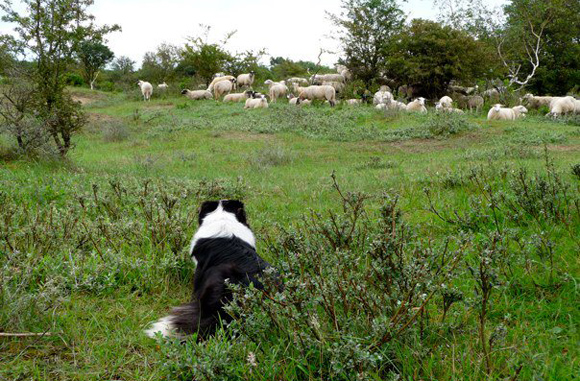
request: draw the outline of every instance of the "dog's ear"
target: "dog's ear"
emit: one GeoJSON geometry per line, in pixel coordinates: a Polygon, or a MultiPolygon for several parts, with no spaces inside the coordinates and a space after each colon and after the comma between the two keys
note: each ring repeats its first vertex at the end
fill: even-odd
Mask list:
{"type": "Polygon", "coordinates": [[[216,210],[220,202],[216,201],[206,201],[201,204],[199,211],[198,217],[198,221],[199,225],[201,225],[206,215],[216,210]]]}
{"type": "Polygon", "coordinates": [[[248,226],[247,219],[243,202],[236,200],[225,200],[221,202],[224,210],[235,215],[237,220],[244,225],[248,226]]]}

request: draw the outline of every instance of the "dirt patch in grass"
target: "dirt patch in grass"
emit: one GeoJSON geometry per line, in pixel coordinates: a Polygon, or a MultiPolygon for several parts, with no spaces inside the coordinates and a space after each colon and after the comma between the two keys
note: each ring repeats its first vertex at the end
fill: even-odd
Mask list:
{"type": "Polygon", "coordinates": [[[574,145],[548,145],[547,147],[549,151],[563,152],[578,151],[580,152],[580,147],[579,143],[574,145]]]}

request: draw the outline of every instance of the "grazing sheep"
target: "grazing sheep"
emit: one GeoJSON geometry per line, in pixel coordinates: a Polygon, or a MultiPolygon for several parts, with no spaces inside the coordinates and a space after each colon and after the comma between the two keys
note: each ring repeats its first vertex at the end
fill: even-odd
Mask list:
{"type": "Polygon", "coordinates": [[[162,84],[158,84],[158,88],[164,91],[168,89],[169,86],[164,82],[162,84]]]}
{"type": "Polygon", "coordinates": [[[295,95],[291,94],[287,96],[289,100],[289,104],[297,106],[307,106],[311,105],[311,101],[309,100],[304,100],[300,102],[298,102],[299,98],[294,96],[295,95]]]}
{"type": "Polygon", "coordinates": [[[214,88],[217,83],[224,81],[229,81],[233,83],[237,82],[236,81],[236,79],[234,76],[228,75],[220,75],[222,76],[218,76],[213,79],[208,88],[209,91],[213,91],[214,88]]]}
{"type": "Polygon", "coordinates": [[[210,91],[206,90],[194,90],[194,91],[187,89],[183,89],[185,90],[182,90],[181,94],[186,96],[188,98],[193,100],[210,99],[212,98],[212,95],[210,91]]]}
{"type": "Polygon", "coordinates": [[[340,93],[344,90],[345,86],[346,85],[342,82],[334,81],[323,81],[321,85],[326,86],[331,86],[335,89],[336,93],[340,93]]]}
{"type": "Polygon", "coordinates": [[[523,106],[519,105],[512,108],[502,108],[500,104],[495,104],[489,111],[487,116],[487,120],[514,120],[525,115],[529,111],[523,106]]]}
{"type": "Polygon", "coordinates": [[[391,92],[385,89],[383,91],[383,87],[381,85],[381,90],[377,91],[374,95],[373,98],[373,104],[375,105],[382,104],[386,104],[392,100],[393,100],[393,96],[391,92]]]}
{"type": "Polygon", "coordinates": [[[286,81],[289,85],[294,86],[296,85],[301,86],[308,86],[309,84],[308,80],[304,78],[296,77],[291,77],[293,78],[288,78],[286,81]]]}
{"type": "Polygon", "coordinates": [[[495,103],[499,102],[500,96],[500,94],[498,90],[494,88],[490,89],[489,89],[483,92],[483,97],[487,99],[488,99],[489,102],[495,102],[495,103]]]}
{"type": "Polygon", "coordinates": [[[348,99],[344,101],[345,104],[351,106],[355,106],[362,105],[363,101],[362,99],[348,99]]]}
{"type": "Polygon", "coordinates": [[[533,94],[529,93],[524,95],[522,99],[526,102],[527,106],[531,109],[538,109],[543,106],[545,106],[550,107],[550,103],[557,97],[547,96],[534,96],[533,94]]]}
{"type": "Polygon", "coordinates": [[[550,115],[555,117],[561,115],[569,114],[570,113],[574,113],[576,108],[576,100],[570,96],[560,97],[555,98],[550,104],[550,112],[546,115],[550,115]]]}
{"type": "Polygon", "coordinates": [[[223,102],[241,102],[246,100],[247,99],[252,97],[253,93],[254,92],[248,91],[244,91],[246,92],[240,93],[228,94],[224,97],[223,102]]]}
{"type": "Polygon", "coordinates": [[[574,103],[575,107],[574,112],[576,114],[580,114],[580,100],[574,99],[574,103]]]}
{"type": "Polygon", "coordinates": [[[336,103],[336,93],[335,89],[331,86],[318,86],[315,85],[304,88],[300,88],[301,90],[298,97],[300,99],[296,102],[299,103],[305,99],[312,100],[327,100],[333,108],[336,103]]]}
{"type": "Polygon", "coordinates": [[[405,111],[407,106],[405,103],[398,101],[393,100],[387,103],[381,103],[376,105],[375,108],[379,110],[388,110],[405,111]]]}
{"type": "Polygon", "coordinates": [[[247,74],[242,74],[238,75],[236,83],[240,88],[245,87],[251,87],[254,81],[255,77],[255,71],[251,71],[247,74]]]}
{"type": "Polygon", "coordinates": [[[286,86],[284,81],[282,82],[275,82],[271,80],[268,79],[263,83],[269,86],[269,94],[271,102],[276,102],[277,98],[285,96],[288,92],[288,87],[286,86]]]}
{"type": "Polygon", "coordinates": [[[223,95],[228,94],[234,89],[234,84],[236,80],[237,79],[232,79],[234,80],[228,80],[217,82],[214,86],[213,91],[214,89],[214,96],[215,100],[217,100],[223,96],[223,95]]]}
{"type": "Polygon", "coordinates": [[[425,106],[425,98],[420,97],[406,105],[406,109],[407,111],[416,112],[426,113],[428,111],[427,110],[425,106]]]}
{"type": "Polygon", "coordinates": [[[453,100],[448,96],[444,96],[438,101],[439,105],[443,108],[452,108],[452,104],[453,100]]]}
{"type": "Polygon", "coordinates": [[[458,102],[462,108],[468,108],[471,112],[474,109],[479,112],[484,104],[484,98],[478,95],[467,96],[460,94],[456,94],[457,96],[458,102]]]}
{"type": "Polygon", "coordinates": [[[245,104],[244,109],[255,108],[268,108],[268,102],[265,97],[261,97],[259,98],[250,98],[246,100],[245,104]]]}
{"type": "Polygon", "coordinates": [[[440,101],[435,104],[436,106],[436,111],[439,112],[447,112],[464,113],[463,110],[457,108],[449,107],[444,107],[442,103],[441,105],[441,101],[440,101]]]}
{"type": "Polygon", "coordinates": [[[346,66],[338,64],[336,66],[337,73],[343,76],[347,82],[352,80],[352,73],[346,66]]]}
{"type": "Polygon", "coordinates": [[[310,78],[310,82],[314,85],[322,85],[324,81],[325,82],[336,82],[345,83],[345,78],[343,75],[339,74],[315,74],[317,75],[312,75],[310,78]]]}
{"type": "Polygon", "coordinates": [[[145,101],[150,101],[153,91],[153,87],[151,83],[144,81],[140,80],[136,83],[140,88],[145,101]]]}

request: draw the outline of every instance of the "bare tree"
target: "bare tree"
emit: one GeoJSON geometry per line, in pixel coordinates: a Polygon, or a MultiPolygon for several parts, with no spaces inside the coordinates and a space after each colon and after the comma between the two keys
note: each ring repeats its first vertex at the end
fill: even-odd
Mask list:
{"type": "Polygon", "coordinates": [[[509,85],[512,86],[519,85],[517,91],[526,86],[533,77],[540,64],[540,55],[542,47],[542,39],[546,27],[552,21],[552,17],[550,13],[537,27],[535,27],[530,14],[526,12],[525,16],[527,23],[520,31],[521,45],[526,54],[527,60],[526,64],[529,64],[531,68],[527,75],[521,73],[524,65],[520,60],[508,60],[504,51],[504,47],[509,37],[508,33],[497,37],[497,52],[503,64],[508,71],[509,85]],[[525,79],[520,79],[521,75],[525,75],[525,79]]]}

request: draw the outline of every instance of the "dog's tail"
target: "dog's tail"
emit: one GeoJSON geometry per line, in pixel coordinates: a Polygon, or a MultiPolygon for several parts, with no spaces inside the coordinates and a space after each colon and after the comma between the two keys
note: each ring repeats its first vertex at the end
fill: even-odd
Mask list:
{"type": "Polygon", "coordinates": [[[187,304],[174,308],[170,315],[164,317],[151,325],[145,332],[149,336],[153,338],[159,333],[164,337],[175,337],[179,338],[197,332],[202,331],[202,323],[208,323],[201,320],[199,302],[192,302],[187,304]]]}
{"type": "Polygon", "coordinates": [[[200,304],[197,300],[191,302],[180,306],[173,309],[170,315],[164,317],[151,325],[145,332],[150,337],[155,338],[159,332],[163,337],[172,338],[180,338],[197,333],[200,340],[207,336],[213,334],[219,323],[221,316],[202,314],[200,304]]]}

